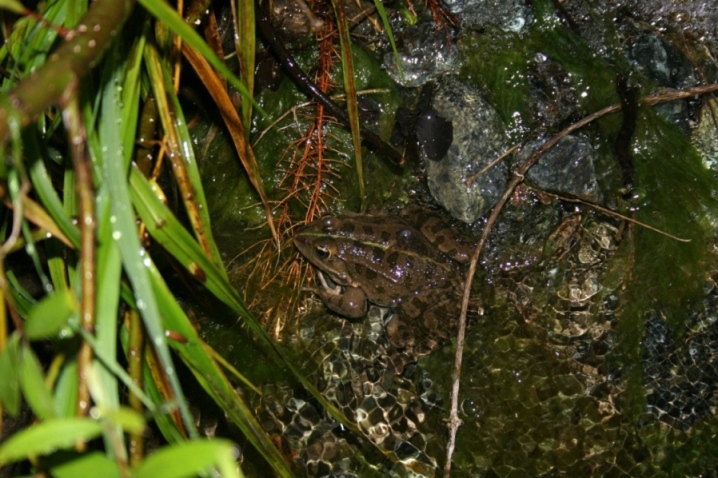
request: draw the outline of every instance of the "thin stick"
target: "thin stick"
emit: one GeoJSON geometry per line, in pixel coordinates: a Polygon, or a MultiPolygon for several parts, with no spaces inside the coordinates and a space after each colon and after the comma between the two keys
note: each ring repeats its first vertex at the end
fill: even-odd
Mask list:
{"type": "MultiPolygon", "coordinates": [[[[622,105],[616,104],[602,109],[571,125],[547,141],[527,158],[514,173],[513,177],[507,186],[503,195],[492,211],[482,233],[481,237],[472,256],[464,288],[464,292],[457,336],[457,344],[452,379],[452,387],[450,413],[447,423],[449,434],[444,472],[444,477],[449,478],[451,470],[451,462],[456,442],[456,433],[462,422],[458,415],[458,402],[460,386],[460,378],[465,337],[466,319],[471,288],[480,255],[484,244],[503,207],[513,193],[516,186],[522,182],[527,171],[532,166],[551,148],[566,136],[599,118],[620,110],[622,105]]],[[[718,84],[709,85],[681,90],[671,90],[646,97],[641,100],[644,104],[653,105],[683,99],[718,91],[718,84]]]]}
{"type": "MultiPolygon", "coordinates": [[[[80,324],[86,333],[94,336],[96,321],[96,253],[95,232],[96,228],[95,199],[90,160],[86,149],[87,135],[79,100],[79,79],[68,84],[67,90],[60,100],[62,108],[62,117],[68,136],[73,167],[76,177],[75,187],[79,205],[80,246],[79,251],[80,289],[80,324]]],[[[87,341],[82,341],[77,356],[77,367],[78,379],[75,411],[77,416],[87,416],[92,405],[89,385],[89,377],[93,363],[93,349],[87,341]]],[[[126,464],[121,454],[117,455],[121,469],[126,469],[126,464]]],[[[80,452],[86,449],[86,443],[78,441],[76,447],[80,452]]]]}
{"type": "Polygon", "coordinates": [[[490,163],[475,174],[467,178],[465,182],[467,186],[470,186],[473,181],[479,176],[483,174],[507,157],[525,143],[520,142],[511,147],[490,163]]]}
{"type": "MultiPolygon", "coordinates": [[[[541,193],[551,196],[564,201],[582,204],[590,208],[594,209],[603,213],[620,219],[637,225],[646,229],[650,230],[674,240],[685,243],[691,242],[691,239],[687,239],[679,237],[637,220],[630,217],[588,201],[585,201],[581,199],[563,196],[555,193],[541,190],[541,193]]],[[[536,191],[536,188],[529,188],[536,191]]]]}

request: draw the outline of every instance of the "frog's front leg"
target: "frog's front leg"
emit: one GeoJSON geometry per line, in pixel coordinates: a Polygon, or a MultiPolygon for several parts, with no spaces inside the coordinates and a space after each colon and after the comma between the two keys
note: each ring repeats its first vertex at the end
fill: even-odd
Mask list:
{"type": "Polygon", "coordinates": [[[330,286],[322,273],[318,271],[318,276],[322,286],[317,292],[327,307],[334,312],[348,318],[355,319],[360,318],[366,315],[368,310],[367,298],[365,292],[360,288],[353,286],[342,287],[338,285],[330,286]]]}

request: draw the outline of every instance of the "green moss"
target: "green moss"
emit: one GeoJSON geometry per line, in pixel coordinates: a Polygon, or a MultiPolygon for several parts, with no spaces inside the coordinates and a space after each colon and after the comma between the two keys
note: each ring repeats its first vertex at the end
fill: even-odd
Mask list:
{"type": "Polygon", "coordinates": [[[681,317],[686,301],[698,297],[701,293],[707,270],[712,264],[709,245],[712,241],[713,232],[710,224],[716,213],[716,183],[710,172],[704,168],[699,155],[682,132],[662,119],[651,108],[642,108],[634,140],[634,164],[636,171],[636,183],[645,195],[638,211],[638,219],[660,229],[692,241],[684,243],[644,229],[636,229],[636,277],[633,286],[635,300],[659,302],[673,328],[680,326],[681,317]]]}
{"type": "Polygon", "coordinates": [[[497,109],[504,123],[510,126],[520,127],[521,122],[520,118],[525,117],[529,113],[526,100],[529,96],[529,87],[526,73],[528,60],[531,53],[531,41],[517,35],[495,31],[488,35],[483,34],[468,36],[459,43],[462,64],[461,75],[468,81],[482,89],[487,95],[490,101],[497,109]],[[487,41],[487,37],[492,37],[492,41],[487,41]],[[515,113],[519,113],[518,119],[515,113]]]}

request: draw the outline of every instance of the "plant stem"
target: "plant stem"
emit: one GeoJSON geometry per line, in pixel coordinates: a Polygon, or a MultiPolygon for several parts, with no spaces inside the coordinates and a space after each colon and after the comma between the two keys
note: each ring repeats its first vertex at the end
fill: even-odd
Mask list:
{"type": "Polygon", "coordinates": [[[124,22],[134,6],[135,0],[96,0],[91,5],[86,15],[77,27],[68,33],[63,43],[54,53],[50,54],[45,64],[22,80],[16,87],[0,98],[0,142],[6,141],[11,133],[10,122],[16,122],[22,127],[26,126],[46,109],[57,102],[73,82],[85,76],[98,62],[118,33],[119,28],[124,22]]]}
{"type": "MultiPolygon", "coordinates": [[[[76,189],[79,201],[79,214],[80,246],[79,251],[81,292],[80,303],[80,326],[89,334],[94,335],[96,311],[96,248],[95,235],[96,225],[94,189],[90,162],[86,148],[87,137],[79,101],[79,84],[77,80],[68,85],[67,93],[62,95],[63,111],[63,119],[68,136],[73,166],[76,177],[76,189]]],[[[87,377],[93,358],[92,349],[89,343],[83,340],[78,353],[78,371],[79,377],[76,410],[78,416],[86,416],[90,408],[91,400],[87,377]]]]}

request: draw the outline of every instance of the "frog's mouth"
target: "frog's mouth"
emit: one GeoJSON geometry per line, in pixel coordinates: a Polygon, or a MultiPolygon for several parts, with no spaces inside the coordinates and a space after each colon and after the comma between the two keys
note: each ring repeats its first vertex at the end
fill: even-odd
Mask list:
{"type": "Polygon", "coordinates": [[[323,288],[331,291],[334,293],[339,293],[343,290],[343,286],[337,283],[333,280],[329,274],[326,274],[320,270],[317,270],[317,277],[320,283],[323,288]]]}
{"type": "Polygon", "coordinates": [[[344,288],[349,287],[358,287],[358,284],[351,282],[347,280],[341,281],[332,276],[334,272],[328,272],[328,271],[317,268],[317,276],[322,286],[327,289],[341,292],[344,288]]]}

